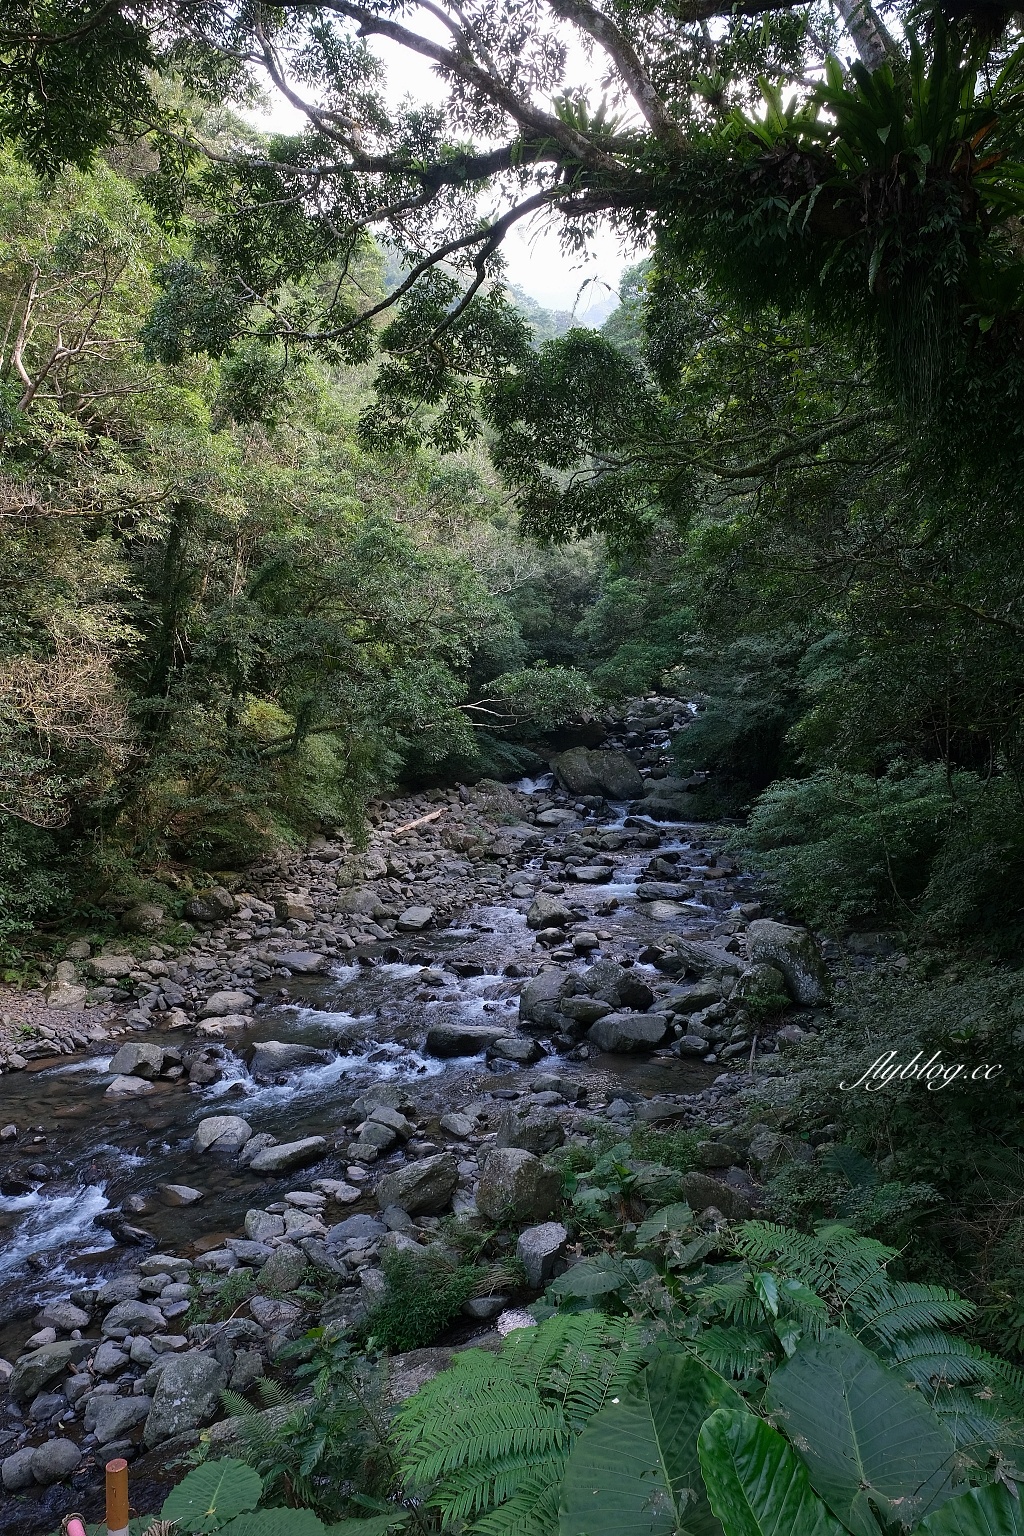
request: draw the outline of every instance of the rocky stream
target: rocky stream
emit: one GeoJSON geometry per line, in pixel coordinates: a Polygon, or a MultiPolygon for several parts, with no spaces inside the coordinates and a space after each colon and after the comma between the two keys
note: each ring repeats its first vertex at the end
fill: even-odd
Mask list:
{"type": "MultiPolygon", "coordinates": [[[[1,1536],[39,1536],[75,1507],[96,1518],[104,1462],[127,1455],[140,1497],[211,1421],[224,1420],[220,1391],[249,1389],[287,1342],[318,1321],[348,1323],[382,1293],[381,1254],[431,1243],[444,1216],[511,1220],[527,1289],[470,1301],[445,1346],[495,1337],[572,1255],[570,1234],[557,1218],[559,1180],[543,1156],[601,1124],[701,1127],[700,1170],[682,1176],[682,1193],[694,1209],[739,1218],[758,1206],[757,1160],[730,1138],[752,1081],[811,1028],[829,982],[812,937],[764,916],[750,878],[725,854],[726,831],[692,821],[692,782],[670,777],[667,745],[692,715],[685,701],[648,697],[610,721],[602,749],[574,748],[553,760],[554,773],[512,786],[489,782],[378,803],[367,849],[328,836],[193,896],[187,912],[196,937],[183,948],[159,942],[165,914],[150,907],[126,913],[124,943],[71,945],[29,1017],[8,1017],[0,1034],[0,1440],[1,1536]],[[226,1324],[188,1324],[190,1276],[254,1272],[258,1289],[226,1324]],[[310,1266],[332,1282],[319,1314],[293,1298],[310,1266]],[[767,1027],[751,997],[785,988],[792,1010],[767,1027]]],[[[443,1364],[443,1349],[393,1360],[390,1390],[401,1397],[443,1364]]],[[[230,1420],[212,1431],[228,1441],[230,1420]]]]}

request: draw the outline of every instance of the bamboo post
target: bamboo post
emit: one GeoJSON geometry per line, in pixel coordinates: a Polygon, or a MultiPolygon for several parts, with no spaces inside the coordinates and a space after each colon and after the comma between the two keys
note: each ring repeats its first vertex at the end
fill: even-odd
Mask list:
{"type": "Polygon", "coordinates": [[[106,1514],[106,1521],[108,1536],[127,1536],[129,1521],[128,1466],[124,1458],[117,1458],[107,1463],[105,1468],[106,1514]]]}

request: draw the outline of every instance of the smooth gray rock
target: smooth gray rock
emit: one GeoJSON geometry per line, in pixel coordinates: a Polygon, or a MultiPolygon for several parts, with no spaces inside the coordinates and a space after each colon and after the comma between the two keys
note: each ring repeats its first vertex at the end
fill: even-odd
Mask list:
{"type": "Polygon", "coordinates": [[[186,1208],[201,1202],[205,1197],[205,1192],[190,1186],[175,1184],[162,1184],[157,1186],[157,1192],[165,1205],[174,1208],[186,1208]]]}
{"type": "Polygon", "coordinates": [[[248,1164],[249,1170],[256,1173],[277,1174],[303,1167],[320,1160],[326,1153],[329,1144],[323,1136],[310,1136],[294,1142],[279,1144],[259,1152],[248,1164]]]}
{"type": "Polygon", "coordinates": [[[137,1425],[147,1418],[152,1406],[152,1400],[144,1395],[134,1395],[130,1397],[116,1396],[97,1396],[90,1401],[86,1419],[86,1428],[96,1434],[97,1442],[100,1446],[123,1438],[137,1425]]]}
{"type": "Polygon", "coordinates": [[[218,1152],[237,1153],[252,1136],[252,1128],[244,1118],[234,1115],[218,1115],[205,1118],[198,1123],[193,1140],[193,1149],[200,1154],[212,1149],[218,1152]]]}
{"type": "Polygon", "coordinates": [[[426,905],[415,905],[408,908],[399,915],[396,925],[400,932],[415,932],[423,930],[430,925],[434,917],[434,908],[426,905]]]}
{"type": "Polygon", "coordinates": [[[488,1047],[488,1057],[516,1062],[522,1065],[531,1065],[541,1060],[546,1053],[536,1040],[520,1036],[502,1035],[488,1047]]]}
{"type": "Polygon", "coordinates": [[[668,1027],[667,1016],[662,1014],[637,1014],[611,1013],[595,1022],[587,1032],[587,1041],[601,1050],[618,1054],[625,1054],[654,1049],[661,1044],[666,1035],[668,1027]]]}
{"type": "Polygon", "coordinates": [[[283,1243],[274,1251],[272,1256],[261,1268],[259,1278],[260,1290],[267,1291],[288,1292],[297,1289],[303,1279],[307,1265],[307,1257],[299,1248],[290,1243],[283,1243]]]}
{"type": "Polygon", "coordinates": [[[110,1340],[104,1340],[96,1350],[92,1365],[93,1372],[101,1378],[113,1376],[126,1366],[128,1362],[128,1355],[117,1344],[110,1340]]]}
{"type": "Polygon", "coordinates": [[[285,967],[294,973],[300,975],[321,973],[328,969],[329,961],[328,957],[320,953],[309,951],[291,952],[275,953],[273,957],[275,964],[285,967]]]}
{"type": "Polygon", "coordinates": [[[477,1055],[501,1037],[505,1030],[505,1026],[494,1026],[448,1023],[435,1026],[428,1031],[425,1046],[426,1053],[441,1059],[477,1055]]]}
{"type": "Polygon", "coordinates": [[[118,1075],[109,1083],[104,1092],[104,1097],[119,1098],[137,1097],[151,1094],[155,1091],[151,1081],[147,1078],[138,1077],[133,1075],[118,1075]]]}
{"type": "Polygon", "coordinates": [[[267,1244],[263,1242],[246,1239],[230,1238],[226,1240],[225,1246],[235,1257],[238,1263],[251,1266],[259,1267],[265,1264],[272,1256],[275,1250],[267,1244]]]}
{"type": "Polygon", "coordinates": [[[293,1069],[326,1063],[332,1059],[332,1052],[299,1043],[265,1040],[255,1046],[250,1063],[250,1072],[255,1077],[273,1076],[293,1069]]]}
{"type": "Polygon", "coordinates": [[[383,1222],[368,1214],[358,1214],[349,1217],[330,1228],[325,1240],[329,1247],[337,1247],[353,1240],[367,1243],[380,1240],[387,1234],[388,1228],[383,1222]]]}
{"type": "Polygon", "coordinates": [[[16,1403],[29,1403],[47,1386],[66,1371],[69,1365],[79,1363],[91,1354],[94,1346],[90,1341],[68,1341],[47,1344],[18,1358],[8,1384],[10,1399],[16,1403]]]}
{"type": "Polygon", "coordinates": [[[144,1042],[129,1042],[120,1046],[111,1059],[108,1070],[116,1075],[122,1074],[151,1079],[158,1076],[163,1067],[165,1053],[162,1047],[144,1042]]]}
{"type": "Polygon", "coordinates": [[[540,1290],[552,1276],[555,1263],[564,1251],[569,1235],[565,1226],[558,1222],[549,1222],[526,1229],[520,1235],[517,1242],[517,1256],[525,1269],[527,1282],[531,1289],[540,1290]]]}
{"type": "Polygon", "coordinates": [[[44,1391],[33,1400],[29,1408],[29,1417],[38,1423],[51,1419],[64,1410],[68,1405],[68,1400],[63,1392],[44,1391]]]}
{"type": "Polygon", "coordinates": [[[105,1337],[110,1337],[115,1330],[124,1330],[133,1335],[140,1333],[149,1334],[163,1330],[165,1326],[165,1319],[161,1310],[155,1306],[138,1300],[126,1300],[115,1305],[103,1320],[101,1331],[105,1337]]]}
{"type": "Polygon", "coordinates": [[[95,978],[102,982],[107,982],[125,977],[136,968],[137,961],[133,955],[111,954],[92,958],[88,963],[88,969],[95,978]]]}
{"type": "Polygon", "coordinates": [[[198,1428],[212,1419],[218,1410],[221,1392],[226,1387],[226,1372],[213,1356],[202,1352],[190,1352],[170,1356],[160,1372],[150,1411],[145,1424],[144,1439],[146,1446],[151,1448],[180,1433],[198,1428]]]}
{"type": "Polygon", "coordinates": [[[214,992],[203,1005],[198,1014],[199,1019],[208,1019],[231,1014],[246,1014],[251,1010],[252,1000],[248,993],[235,989],[226,989],[214,992]]]}
{"type": "Polygon", "coordinates": [[[37,1484],[48,1486],[70,1476],[82,1462],[83,1454],[78,1445],[66,1437],[45,1441],[32,1452],[31,1469],[33,1478],[37,1484]]]}
{"type": "Polygon", "coordinates": [[[484,1161],[476,1194],[477,1205],[482,1213],[494,1220],[541,1221],[553,1214],[557,1206],[560,1190],[560,1178],[557,1171],[549,1168],[530,1152],[516,1148],[506,1147],[493,1149],[484,1161]]]}
{"type": "Polygon", "coordinates": [[[830,979],[816,941],[807,930],[764,919],[752,921],[747,931],[748,955],[752,963],[763,963],[776,967],[784,976],[788,990],[794,1001],[805,1006],[820,1006],[828,1001],[831,989],[830,979]]]}
{"type": "Polygon", "coordinates": [[[519,1148],[535,1154],[548,1152],[564,1143],[565,1135],[560,1115],[551,1108],[537,1107],[517,1103],[509,1106],[500,1119],[497,1130],[496,1146],[519,1148]]]}
{"type": "Polygon", "coordinates": [[[557,1022],[557,1016],[564,1000],[569,999],[577,991],[578,979],[574,974],[558,969],[549,969],[528,980],[519,998],[519,1016],[522,1024],[535,1024],[541,1027],[554,1027],[557,1022]]]}
{"type": "Polygon", "coordinates": [[[565,998],[559,1005],[561,1012],[575,1023],[584,1026],[588,1026],[613,1011],[611,1004],[599,999],[584,996],[574,997],[565,998]]]}
{"type": "Polygon", "coordinates": [[[535,931],[551,927],[563,927],[573,920],[572,910],[561,897],[541,892],[534,899],[527,912],[527,925],[535,931]]]}
{"type": "Polygon", "coordinates": [[[87,1328],[92,1314],[68,1300],[50,1302],[35,1319],[38,1327],[53,1327],[59,1331],[69,1333],[74,1330],[87,1328]]]}
{"type": "Polygon", "coordinates": [[[19,1492],[33,1486],[32,1460],[35,1453],[33,1447],[24,1447],[4,1459],[0,1466],[0,1479],[5,1490],[9,1492],[19,1492]]]}
{"type": "Polygon", "coordinates": [[[392,1205],[398,1206],[411,1215],[424,1214],[439,1214],[447,1208],[458,1185],[458,1167],[451,1153],[441,1153],[406,1165],[384,1176],[379,1182],[375,1192],[379,1207],[383,1210],[392,1205]]]}
{"type": "Polygon", "coordinates": [[[245,1213],[244,1228],[247,1238],[263,1244],[272,1238],[284,1235],[284,1220],[282,1215],[271,1213],[258,1209],[251,1209],[245,1213]]]}

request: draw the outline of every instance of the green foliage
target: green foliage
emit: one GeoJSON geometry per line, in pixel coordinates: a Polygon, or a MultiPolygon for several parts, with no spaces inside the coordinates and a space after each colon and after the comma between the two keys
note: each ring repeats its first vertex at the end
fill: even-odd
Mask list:
{"type": "Polygon", "coordinates": [[[820,1341],[806,1344],[770,1379],[766,1406],[794,1444],[802,1447],[812,1485],[853,1536],[876,1536],[876,1509],[884,1520],[923,1518],[951,1495],[955,1441],[919,1396],[907,1392],[904,1380],[881,1365],[868,1349],[845,1333],[828,1332],[820,1341]],[[841,1414],[832,1405],[842,1403],[841,1414]]]}
{"type": "Polygon", "coordinates": [[[743,1413],[743,1401],[727,1383],[682,1351],[665,1351],[618,1396],[593,1417],[575,1445],[562,1482],[559,1517],[559,1536],[597,1536],[625,1530],[638,1533],[673,1530],[677,1521],[696,1536],[716,1536],[720,1529],[712,1514],[697,1458],[697,1437],[701,1424],[718,1409],[743,1413]]]}
{"type": "Polygon", "coordinates": [[[369,1314],[365,1326],[369,1335],[380,1348],[395,1351],[415,1349],[432,1343],[474,1293],[482,1273],[475,1265],[455,1263],[445,1254],[427,1252],[422,1256],[405,1252],[395,1252],[385,1256],[382,1261],[386,1284],[385,1294],[369,1314]]]}
{"type": "Polygon", "coordinates": [[[897,764],[881,778],[820,769],[808,779],[776,783],[760,797],[741,838],[788,909],[821,927],[895,922],[933,932],[1008,929],[993,911],[995,863],[1000,862],[1003,901],[1012,902],[1024,872],[1018,849],[999,858],[996,849],[1019,836],[1017,790],[1010,782],[987,785],[978,776],[962,772],[951,776],[940,763],[911,769],[897,764]],[[1002,818],[1002,835],[995,827],[1002,818]]]}
{"type": "Polygon", "coordinates": [[[262,1480],[263,1496],[282,1498],[291,1506],[307,1506],[327,1520],[349,1513],[353,1486],[374,1494],[389,1492],[395,1475],[385,1432],[386,1416],[382,1407],[380,1372],[365,1359],[353,1355],[349,1344],[323,1329],[313,1331],[291,1349],[303,1357],[295,1372],[296,1381],[307,1389],[296,1396],[266,1378],[258,1384],[263,1406],[257,1408],[236,1393],[224,1393],[225,1405],[239,1421],[242,1455],[262,1480]]]}
{"type": "Polygon", "coordinates": [[[407,1486],[440,1514],[443,1528],[468,1518],[486,1536],[555,1532],[558,1522],[558,1489],[573,1445],[582,1430],[607,1401],[621,1393],[643,1364],[638,1331],[632,1323],[591,1314],[557,1319],[509,1334],[497,1356],[480,1350],[462,1351],[451,1368],[426,1385],[400,1409],[394,1425],[407,1486]]]}
{"type": "Polygon", "coordinates": [[[263,1484],[258,1474],[242,1461],[230,1458],[206,1463],[193,1469],[168,1495],[161,1512],[161,1518],[175,1521],[183,1530],[203,1536],[224,1526],[244,1511],[254,1509],[263,1494],[263,1484]]]}
{"type": "Polygon", "coordinates": [[[838,1536],[842,1529],[813,1493],[805,1466],[782,1437],[753,1415],[723,1408],[710,1415],[701,1428],[697,1442],[701,1469],[710,1503],[727,1536],[766,1536],[777,1530],[786,1530],[800,1536],[838,1536]]]}
{"type": "Polygon", "coordinates": [[[186,1315],[187,1325],[218,1321],[231,1317],[256,1289],[257,1276],[250,1270],[240,1270],[233,1274],[215,1279],[190,1279],[189,1311],[186,1315]]]}

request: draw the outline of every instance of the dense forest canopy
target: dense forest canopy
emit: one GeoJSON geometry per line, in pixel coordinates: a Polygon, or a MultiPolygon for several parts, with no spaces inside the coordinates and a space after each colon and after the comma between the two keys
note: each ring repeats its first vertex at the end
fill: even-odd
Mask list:
{"type": "MultiPolygon", "coordinates": [[[[321,815],[355,817],[372,787],[441,759],[482,766],[480,705],[504,673],[506,726],[542,695],[550,722],[587,707],[588,689],[614,694],[670,680],[707,701],[680,761],[716,771],[709,806],[736,811],[761,792],[749,834],[795,908],[819,920],[922,919],[935,932],[1017,929],[1024,906],[1021,728],[1022,63],[1019,20],[1006,8],[686,3],[203,5],[168,3],[8,5],[0,39],[0,110],[9,140],[5,172],[5,536],[20,595],[7,620],[6,800],[18,841],[100,837],[131,824],[131,860],[160,849],[225,861],[268,831],[321,815]],[[557,227],[568,256],[609,226],[641,256],[624,280],[620,305],[600,331],[524,313],[504,284],[503,238],[531,218],[557,227]],[[443,87],[439,102],[391,104],[382,50],[429,64],[443,87]],[[236,111],[278,100],[302,116],[300,133],[259,132],[236,111]],[[88,699],[52,705],[71,652],[88,658],[88,699]],[[551,675],[514,681],[538,660],[551,675]]],[[[490,772],[520,765],[504,725],[487,748],[490,772]]]]}

